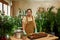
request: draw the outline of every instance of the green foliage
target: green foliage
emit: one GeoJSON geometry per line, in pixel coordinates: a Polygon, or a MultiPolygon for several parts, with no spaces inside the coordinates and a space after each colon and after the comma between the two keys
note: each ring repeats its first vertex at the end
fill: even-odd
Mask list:
{"type": "Polygon", "coordinates": [[[59,26],[60,24],[60,9],[59,7],[56,17],[57,20],[56,20],[59,26]]]}
{"type": "Polygon", "coordinates": [[[18,17],[13,17],[2,15],[0,15],[0,36],[9,34],[9,35],[13,34],[14,30],[15,30],[19,27],[21,27],[21,19],[17,18],[18,17]]]}
{"type": "Polygon", "coordinates": [[[49,8],[48,12],[43,12],[41,13],[37,12],[36,22],[37,26],[38,32],[41,31],[39,32],[43,31],[45,32],[49,31],[53,31],[54,24],[55,20],[55,14],[56,13],[52,12],[52,9],[55,7],[50,7],[52,8],[49,8]]]}
{"type": "Polygon", "coordinates": [[[57,13],[56,17],[56,21],[58,29],[59,34],[60,32],[60,9],[59,7],[57,13]]]}
{"type": "Polygon", "coordinates": [[[46,22],[47,18],[46,19],[47,15],[47,12],[41,12],[43,13],[37,12],[36,23],[38,31],[38,32],[41,31],[39,32],[46,30],[45,27],[46,29],[47,20],[46,22]]]}
{"type": "Polygon", "coordinates": [[[51,7],[48,12],[47,17],[49,23],[50,23],[49,27],[50,25],[50,30],[53,31],[54,24],[55,20],[55,14],[56,13],[52,12],[52,9],[55,7],[51,7]]]}
{"type": "Polygon", "coordinates": [[[22,25],[22,19],[18,17],[14,17],[14,21],[15,19],[14,24],[17,25],[19,27],[23,26],[22,25]]]}
{"type": "Polygon", "coordinates": [[[5,35],[9,33],[11,33],[12,27],[13,29],[13,24],[14,24],[12,19],[11,21],[11,18],[7,16],[4,16],[0,15],[1,16],[0,19],[1,17],[0,22],[0,35],[5,35]]]}
{"type": "Polygon", "coordinates": [[[55,20],[55,14],[56,13],[52,12],[52,9],[55,7],[51,7],[48,12],[47,19],[51,22],[55,20]]]}

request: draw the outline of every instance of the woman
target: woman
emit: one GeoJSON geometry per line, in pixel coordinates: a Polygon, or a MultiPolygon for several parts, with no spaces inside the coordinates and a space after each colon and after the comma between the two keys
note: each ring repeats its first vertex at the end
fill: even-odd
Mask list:
{"type": "Polygon", "coordinates": [[[22,23],[23,30],[24,34],[30,35],[28,34],[34,33],[34,28],[37,32],[36,27],[36,25],[35,20],[32,15],[32,10],[31,9],[27,9],[26,11],[27,15],[23,18],[22,23]]]}

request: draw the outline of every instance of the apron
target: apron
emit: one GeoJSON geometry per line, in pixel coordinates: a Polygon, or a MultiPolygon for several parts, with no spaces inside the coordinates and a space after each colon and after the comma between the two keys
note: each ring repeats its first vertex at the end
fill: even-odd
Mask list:
{"type": "Polygon", "coordinates": [[[27,22],[25,28],[25,30],[27,34],[28,35],[32,33],[34,33],[34,29],[35,29],[33,21],[33,17],[32,16],[32,21],[28,21],[28,18],[26,16],[26,20],[27,22]]]}

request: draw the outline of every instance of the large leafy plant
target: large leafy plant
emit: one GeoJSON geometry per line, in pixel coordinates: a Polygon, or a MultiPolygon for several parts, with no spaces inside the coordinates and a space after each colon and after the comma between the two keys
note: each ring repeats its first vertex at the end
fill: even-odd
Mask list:
{"type": "Polygon", "coordinates": [[[43,13],[37,12],[36,22],[38,31],[39,33],[39,31],[42,32],[40,31],[49,32],[53,31],[54,24],[55,20],[55,14],[56,13],[52,12],[52,9],[55,7],[50,7],[52,8],[48,8],[50,9],[46,12],[41,12],[43,13]]]}
{"type": "Polygon", "coordinates": [[[12,18],[11,18],[7,16],[0,16],[0,36],[3,36],[11,33],[13,26],[14,23],[13,22],[12,18]]]}
{"type": "Polygon", "coordinates": [[[1,13],[0,18],[0,36],[6,36],[8,34],[9,35],[13,34],[14,30],[15,30],[19,27],[21,27],[21,19],[17,17],[14,17],[3,15],[1,13]]]}

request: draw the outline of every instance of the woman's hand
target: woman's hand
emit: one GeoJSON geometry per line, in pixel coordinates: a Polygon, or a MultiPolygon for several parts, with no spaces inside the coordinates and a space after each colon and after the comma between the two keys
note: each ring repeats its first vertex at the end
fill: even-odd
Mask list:
{"type": "Polygon", "coordinates": [[[24,29],[23,32],[25,36],[26,34],[25,30],[24,29]]]}
{"type": "Polygon", "coordinates": [[[35,33],[37,33],[37,28],[35,26],[35,33]]]}

